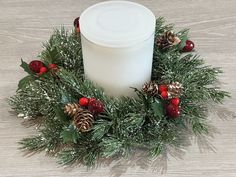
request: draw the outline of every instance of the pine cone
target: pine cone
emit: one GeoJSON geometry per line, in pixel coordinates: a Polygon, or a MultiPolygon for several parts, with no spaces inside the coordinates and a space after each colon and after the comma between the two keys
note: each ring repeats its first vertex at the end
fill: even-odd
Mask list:
{"type": "Polygon", "coordinates": [[[91,112],[87,110],[81,109],[79,112],[78,110],[74,116],[74,120],[73,120],[75,125],[78,129],[78,130],[82,132],[86,132],[90,130],[92,127],[94,122],[94,118],[91,112]]]}
{"type": "Polygon", "coordinates": [[[71,117],[73,117],[76,113],[82,111],[80,110],[84,110],[78,105],[80,104],[74,103],[67,103],[69,104],[65,105],[64,110],[65,113],[71,117]]]}
{"type": "Polygon", "coordinates": [[[50,72],[53,77],[58,79],[59,78],[56,73],[61,69],[58,68],[52,68],[50,71],[50,72]]]}
{"type": "Polygon", "coordinates": [[[154,96],[158,95],[158,84],[153,81],[152,81],[148,83],[146,83],[144,84],[142,90],[146,93],[150,95],[154,96]]]}
{"type": "Polygon", "coordinates": [[[183,89],[182,84],[181,84],[178,82],[172,82],[172,83],[168,85],[168,98],[170,99],[171,98],[180,97],[182,90],[183,89]]]}
{"type": "Polygon", "coordinates": [[[172,31],[168,31],[166,32],[161,36],[157,39],[157,45],[159,49],[164,50],[165,50],[171,47],[172,46],[179,44],[181,41],[172,31]]]}

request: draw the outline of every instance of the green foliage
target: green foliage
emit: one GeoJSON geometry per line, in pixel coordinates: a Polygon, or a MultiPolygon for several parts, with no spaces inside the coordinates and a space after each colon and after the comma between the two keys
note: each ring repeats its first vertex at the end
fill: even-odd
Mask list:
{"type": "Polygon", "coordinates": [[[119,123],[122,125],[120,125],[122,129],[121,128],[123,134],[126,134],[127,131],[127,134],[128,132],[127,137],[129,137],[129,133],[134,133],[136,130],[137,134],[141,129],[141,128],[145,121],[145,119],[142,114],[138,113],[128,113],[125,119],[124,119],[119,123]]]}
{"type": "Polygon", "coordinates": [[[103,151],[102,156],[108,158],[108,157],[112,157],[116,155],[121,154],[123,156],[127,156],[130,150],[129,146],[128,145],[127,147],[125,142],[120,140],[116,138],[111,136],[112,137],[107,137],[102,139],[102,141],[99,145],[102,147],[103,151]]]}
{"type": "Polygon", "coordinates": [[[66,125],[69,123],[69,119],[70,119],[64,112],[62,108],[63,107],[58,106],[54,108],[55,114],[58,119],[66,125]]]}
{"type": "Polygon", "coordinates": [[[182,50],[186,44],[186,42],[188,38],[188,32],[190,31],[187,30],[183,30],[181,31],[176,34],[181,40],[181,42],[179,46],[179,50],[182,50]]]}
{"type": "Polygon", "coordinates": [[[154,158],[161,154],[163,149],[163,146],[160,144],[157,145],[150,150],[150,155],[153,159],[154,158]]]}
{"type": "Polygon", "coordinates": [[[68,143],[70,142],[77,143],[77,142],[79,135],[79,134],[75,126],[73,125],[69,125],[69,127],[64,128],[62,132],[61,131],[61,136],[63,140],[64,143],[68,143]]]}
{"type": "Polygon", "coordinates": [[[31,75],[27,75],[27,76],[20,80],[18,84],[18,89],[23,89],[29,84],[27,83],[33,82],[37,79],[31,75]]]}
{"type": "Polygon", "coordinates": [[[26,149],[32,151],[41,151],[45,149],[45,143],[44,145],[43,140],[41,136],[36,136],[29,138],[25,138],[20,141],[19,144],[21,144],[21,149],[26,149]]]}
{"type": "Polygon", "coordinates": [[[20,113],[22,113],[26,116],[36,117],[40,115],[46,115],[44,116],[54,115],[54,111],[53,109],[56,105],[60,104],[60,99],[61,97],[60,92],[60,88],[53,78],[45,78],[40,80],[38,79],[33,82],[31,82],[25,83],[25,87],[18,90],[16,95],[10,99],[10,103],[15,110],[20,113]]]}
{"type": "Polygon", "coordinates": [[[40,151],[44,150],[48,153],[53,155],[54,154],[58,153],[58,151],[60,151],[64,145],[60,135],[60,132],[62,132],[63,125],[59,122],[57,120],[53,121],[49,119],[50,120],[44,121],[44,128],[38,131],[41,133],[37,136],[34,136],[29,138],[25,138],[20,141],[19,144],[21,144],[21,149],[23,149],[33,151],[40,151]]]}
{"type": "Polygon", "coordinates": [[[29,74],[33,74],[33,73],[30,69],[28,64],[21,59],[21,65],[20,65],[24,70],[26,72],[29,74]]]}
{"type": "Polygon", "coordinates": [[[40,56],[45,63],[54,63],[66,69],[67,70],[73,71],[77,76],[78,77],[82,78],[83,76],[83,66],[82,53],[81,46],[80,35],[79,35],[75,33],[70,34],[63,28],[60,29],[62,30],[55,30],[53,35],[51,37],[48,42],[44,44],[44,49],[41,53],[40,56]]]}
{"type": "Polygon", "coordinates": [[[99,140],[103,138],[109,131],[109,130],[111,127],[112,123],[109,121],[103,119],[99,119],[101,120],[96,121],[96,123],[93,128],[92,136],[92,140],[99,140]]]}
{"type": "Polygon", "coordinates": [[[154,100],[154,101],[151,106],[152,106],[153,112],[154,112],[154,116],[159,118],[160,120],[164,115],[164,107],[162,101],[163,100],[155,99],[154,100]]]}
{"type": "MultiPolygon", "coordinates": [[[[188,30],[183,30],[175,34],[182,40],[181,44],[172,47],[165,52],[161,51],[155,45],[153,58],[152,79],[158,83],[168,83],[177,81],[183,84],[183,93],[181,97],[181,116],[177,119],[169,119],[165,114],[165,112],[163,100],[149,96],[138,89],[134,88],[138,98],[129,98],[125,97],[115,98],[106,95],[103,90],[84,78],[80,38],[80,35],[74,33],[70,34],[63,28],[55,31],[48,42],[44,44],[44,49],[40,55],[45,64],[54,63],[60,67],[60,71],[57,73],[58,79],[48,74],[42,77],[35,77],[31,74],[27,63],[22,61],[21,65],[29,75],[22,79],[19,83],[19,87],[15,95],[10,99],[10,103],[13,109],[18,113],[22,113],[33,121],[37,118],[42,120],[38,136],[23,139],[20,143],[23,149],[35,151],[47,150],[47,152],[57,155],[61,164],[70,164],[78,161],[90,167],[100,157],[112,157],[127,156],[136,148],[142,148],[146,149],[151,157],[155,157],[165,152],[168,146],[176,148],[180,150],[187,146],[191,137],[192,133],[198,135],[207,135],[209,132],[209,126],[207,120],[208,109],[207,105],[213,103],[222,103],[223,99],[230,95],[226,92],[221,90],[216,86],[218,75],[223,72],[218,68],[205,65],[203,60],[198,55],[188,54],[182,54],[180,50],[187,39],[188,30]],[[83,96],[96,98],[103,102],[105,106],[105,111],[97,116],[93,127],[91,131],[84,133],[79,133],[72,121],[63,111],[64,104],[76,102],[83,96]]],[[[157,21],[155,36],[158,37],[168,30],[173,30],[173,25],[164,25],[164,18],[158,18],[157,21]]]]}

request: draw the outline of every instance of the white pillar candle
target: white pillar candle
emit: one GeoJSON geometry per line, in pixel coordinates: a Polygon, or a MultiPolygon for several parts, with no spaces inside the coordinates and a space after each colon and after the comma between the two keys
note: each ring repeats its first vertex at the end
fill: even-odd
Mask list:
{"type": "Polygon", "coordinates": [[[154,41],[155,21],[155,16],[149,9],[139,4],[126,1],[109,1],[105,2],[99,3],[90,7],[83,12],[80,17],[80,25],[83,57],[85,76],[96,84],[103,88],[107,94],[114,96],[134,96],[134,91],[129,87],[141,88],[144,83],[149,81],[151,77],[152,62],[154,41]]]}

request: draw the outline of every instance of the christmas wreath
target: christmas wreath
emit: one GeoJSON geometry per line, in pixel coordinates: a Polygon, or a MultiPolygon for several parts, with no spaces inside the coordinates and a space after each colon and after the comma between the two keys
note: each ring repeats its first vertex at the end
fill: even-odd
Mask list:
{"type": "Polygon", "coordinates": [[[75,28],[71,33],[63,28],[54,32],[48,42],[44,44],[44,48],[39,56],[42,60],[34,60],[28,64],[22,60],[21,67],[29,74],[20,81],[15,95],[10,98],[10,104],[17,114],[32,125],[37,125],[40,134],[20,140],[21,148],[32,152],[46,150],[47,154],[58,156],[62,164],[69,164],[77,161],[90,167],[99,158],[122,157],[126,156],[140,148],[153,158],[165,152],[168,147],[173,147],[180,150],[187,145],[192,135],[203,136],[210,134],[207,119],[208,107],[214,103],[222,103],[223,99],[230,95],[226,92],[219,89],[217,82],[217,77],[222,71],[218,68],[205,65],[203,59],[193,53],[194,43],[188,39],[188,30],[183,30],[177,33],[173,32],[173,25],[165,25],[163,18],[158,18],[156,22],[155,41],[151,82],[144,84],[142,89],[132,88],[138,96],[134,98],[124,97],[112,97],[104,94],[103,89],[98,87],[84,77],[79,25],[78,17],[74,22],[75,28]]]}

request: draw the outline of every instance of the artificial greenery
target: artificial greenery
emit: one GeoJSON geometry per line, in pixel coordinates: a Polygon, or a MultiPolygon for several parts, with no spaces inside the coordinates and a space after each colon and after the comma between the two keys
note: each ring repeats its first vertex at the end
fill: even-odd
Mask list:
{"type": "MultiPolygon", "coordinates": [[[[184,30],[175,34],[181,39],[182,43],[167,50],[163,51],[154,46],[154,50],[152,74],[152,80],[158,83],[169,83],[175,81],[182,83],[183,87],[183,91],[181,97],[181,115],[176,119],[170,119],[165,114],[164,106],[161,99],[147,95],[142,90],[134,89],[138,96],[137,98],[120,97],[116,98],[108,96],[103,92],[102,88],[98,88],[89,81],[84,78],[83,72],[83,64],[81,50],[80,35],[75,32],[69,33],[63,28],[60,30],[56,30],[51,37],[48,42],[44,44],[44,48],[40,55],[40,57],[45,64],[54,63],[60,67],[60,71],[57,72],[58,79],[48,74],[38,76],[31,73],[28,67],[28,64],[22,61],[22,66],[28,74],[28,75],[19,82],[19,87],[15,95],[10,99],[10,103],[13,109],[22,117],[27,118],[26,121],[40,123],[39,130],[39,135],[20,140],[21,148],[31,151],[40,151],[45,150],[49,154],[57,156],[62,164],[70,164],[74,162],[79,162],[88,166],[94,165],[97,159],[102,158],[117,157],[121,156],[126,157],[138,148],[145,150],[152,158],[166,152],[167,147],[173,147],[180,150],[184,148],[188,145],[192,135],[203,136],[209,134],[209,129],[207,121],[208,105],[214,103],[222,103],[223,99],[229,94],[219,89],[216,84],[218,75],[222,72],[219,68],[215,68],[205,65],[203,60],[197,55],[190,53],[182,53],[181,49],[187,38],[188,31],[184,30]],[[105,107],[104,113],[99,114],[91,131],[84,133],[79,132],[72,123],[71,118],[66,115],[63,111],[64,104],[76,102],[83,96],[98,99],[104,103],[105,107]]],[[[156,30],[155,37],[157,38],[166,31],[173,29],[173,25],[165,25],[163,18],[158,18],[156,24],[156,30]]]]}

